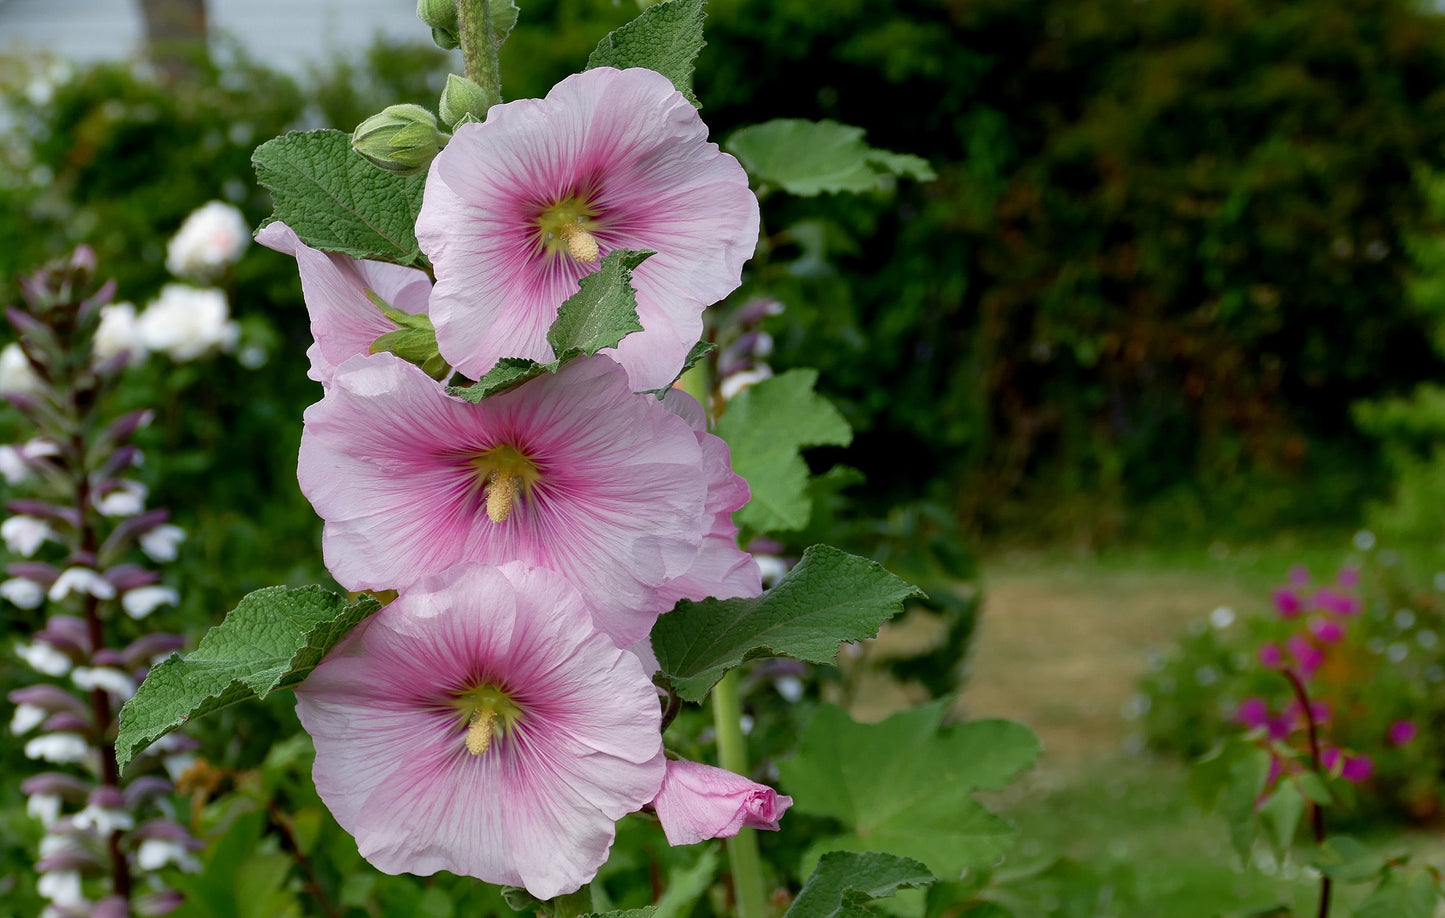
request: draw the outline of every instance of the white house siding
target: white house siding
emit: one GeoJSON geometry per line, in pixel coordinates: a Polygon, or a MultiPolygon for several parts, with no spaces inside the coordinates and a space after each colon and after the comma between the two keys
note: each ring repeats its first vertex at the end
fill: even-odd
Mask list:
{"type": "MultiPolygon", "coordinates": [[[[415,17],[415,0],[207,0],[208,21],[213,34],[226,34],[238,41],[252,57],[268,65],[300,76],[312,65],[337,54],[348,56],[368,46],[378,35],[394,40],[427,41],[430,33],[415,17]]],[[[19,51],[45,51],[76,62],[122,59],[136,55],[144,43],[143,23],[136,0],[0,0],[0,53],[19,51]]]]}

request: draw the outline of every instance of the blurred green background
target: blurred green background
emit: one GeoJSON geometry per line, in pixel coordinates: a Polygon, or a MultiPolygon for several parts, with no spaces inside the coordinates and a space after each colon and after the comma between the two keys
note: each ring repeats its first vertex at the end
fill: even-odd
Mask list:
{"type": "MultiPolygon", "coordinates": [[[[763,325],[775,340],[772,368],[819,367],[820,386],[857,431],[853,446],[808,454],[817,472],[846,461],[863,482],[820,494],[813,525],[783,549],[817,538],[878,558],[928,586],[936,602],[908,627],[944,635],[919,656],[885,650],[827,677],[855,686],[878,672],[921,697],[955,691],[979,604],[976,554],[1002,587],[989,615],[1016,615],[1030,642],[974,658],[964,709],[1026,717],[1065,758],[1004,804],[1042,848],[1071,857],[1032,890],[1072,914],[1143,914],[1170,895],[1172,914],[1216,914],[1213,903],[1267,902],[1299,877],[1198,867],[1224,845],[1208,832],[1184,840],[1173,815],[1188,804],[1176,765],[1109,759],[1142,731],[1156,748],[1195,752],[1230,721],[1217,690],[1192,686],[1156,707],[1132,727],[1116,716],[1149,642],[1163,642],[1217,605],[1267,617],[1269,589],[1297,559],[1329,573],[1361,526],[1412,560],[1379,567],[1370,621],[1385,630],[1401,602],[1439,619],[1445,489],[1445,16],[1426,3],[1383,0],[712,0],[695,82],[714,141],[769,118],[832,119],[866,129],[869,144],[927,158],[935,182],[885,181],[871,194],[763,197],[763,246],[734,302],[765,293],[787,306],[763,325]],[[1058,661],[1090,636],[1131,627],[1139,632],[1066,673],[1058,661]],[[1127,673],[1107,712],[1070,707],[1072,691],[1127,673]],[[1094,596],[1068,606],[1043,629],[1030,615],[1062,596],[1094,596]],[[1135,851],[1088,844],[1107,822],[1135,851]],[[1076,749],[1065,726],[1109,722],[1076,749]],[[1086,891],[1116,908],[1066,910],[1086,891]],[[1032,684],[1051,696],[1019,706],[1032,684]]],[[[255,145],[290,128],[351,127],[392,102],[434,103],[454,58],[430,46],[420,24],[411,38],[280,74],[223,42],[157,81],[127,63],[78,67],[24,54],[0,59],[0,302],[15,302],[20,276],[78,243],[92,245],[123,299],[143,304],[166,282],[165,243],[190,211],[216,197],[236,203],[254,226],[271,208],[248,163],[255,145]]],[[[254,587],[322,581],[318,521],[294,484],[302,410],[321,393],[304,375],[309,334],[293,260],[254,246],[223,281],[254,363],[147,364],[132,399],[160,407],[144,443],[155,500],[193,534],[175,574],[186,586],[181,617],[196,632],[254,587]]],[[[537,96],[583,64],[600,37],[638,14],[632,0],[519,0],[523,15],[501,56],[507,97],[537,96]]],[[[1182,681],[1245,652],[1201,624],[1156,669],[1182,681]]],[[[214,729],[241,764],[264,758],[275,721],[294,731],[283,703],[262,720],[224,719],[214,729]]],[[[1439,733],[1445,706],[1435,685],[1407,713],[1439,733]]],[[[1425,818],[1439,826],[1441,762],[1412,764],[1435,801],[1425,818]]],[[[295,783],[300,752],[273,767],[295,783]]],[[[1405,806],[1379,819],[1416,818],[1405,806]]]]}

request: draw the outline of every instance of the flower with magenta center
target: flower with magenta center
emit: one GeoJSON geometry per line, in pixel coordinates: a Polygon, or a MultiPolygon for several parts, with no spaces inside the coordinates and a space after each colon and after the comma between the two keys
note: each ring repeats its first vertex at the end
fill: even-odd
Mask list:
{"type": "Polygon", "coordinates": [[[354,835],[363,856],[383,872],[427,874],[440,870],[523,887],[543,899],[570,892],[592,879],[613,842],[616,820],[655,799],[665,768],[658,697],[639,660],[592,627],[591,614],[581,595],[554,572],[513,563],[498,568],[464,563],[421,581],[348,635],[296,690],[300,720],[316,743],[314,775],[318,791],[341,825],[354,835]]]}
{"type": "Polygon", "coordinates": [[[561,304],[610,251],[622,249],[655,251],[632,275],[643,331],[626,337],[614,352],[637,391],[670,385],[702,331],[702,311],[739,286],[742,266],[755,250],[760,212],[741,165],[710,142],[698,113],[665,77],[650,70],[597,68],[564,79],[545,97],[492,106],[484,123],[462,125],[432,164],[415,231],[438,277],[430,308],[441,354],[463,374],[478,378],[504,357],[554,358],[545,336],[561,304]]]}
{"type": "Polygon", "coordinates": [[[403,589],[421,577],[465,560],[497,564],[515,560],[558,571],[578,588],[597,613],[598,626],[624,646],[643,638],[679,595],[748,589],[748,560],[734,548],[731,556],[712,541],[726,514],[746,500],[746,488],[722,460],[722,441],[697,431],[652,396],[634,395],[621,368],[605,357],[586,358],[473,405],[449,395],[420,369],[389,354],[354,357],[337,370],[325,398],[306,412],[299,467],[300,487],[325,521],[322,547],[328,568],[347,589],[403,589]]]}

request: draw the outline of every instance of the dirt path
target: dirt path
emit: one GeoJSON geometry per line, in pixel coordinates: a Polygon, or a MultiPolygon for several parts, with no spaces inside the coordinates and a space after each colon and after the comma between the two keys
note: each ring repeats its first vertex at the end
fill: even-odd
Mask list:
{"type": "Polygon", "coordinates": [[[1056,764],[1117,750],[1129,732],[1123,709],[1130,700],[1151,648],[1164,648],[1179,632],[1220,606],[1251,610],[1261,598],[1229,582],[1204,575],[1167,572],[1125,572],[1047,567],[1035,571],[1007,568],[986,573],[984,611],[961,704],[969,716],[1000,716],[1023,720],[1039,734],[1050,757],[1056,764]]]}

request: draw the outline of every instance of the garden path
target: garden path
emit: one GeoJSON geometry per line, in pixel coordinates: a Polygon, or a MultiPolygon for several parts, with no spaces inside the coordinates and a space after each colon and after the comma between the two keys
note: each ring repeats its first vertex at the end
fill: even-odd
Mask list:
{"type": "Polygon", "coordinates": [[[1152,649],[1164,650],[1191,622],[1205,620],[1213,609],[1224,606],[1244,611],[1259,605],[1260,597],[1230,580],[1205,571],[1111,570],[1094,565],[1037,567],[1006,564],[996,569],[985,568],[983,613],[960,705],[969,717],[1005,717],[1024,721],[1042,737],[1047,759],[1057,765],[1118,751],[1131,733],[1126,713],[1152,649]]]}

